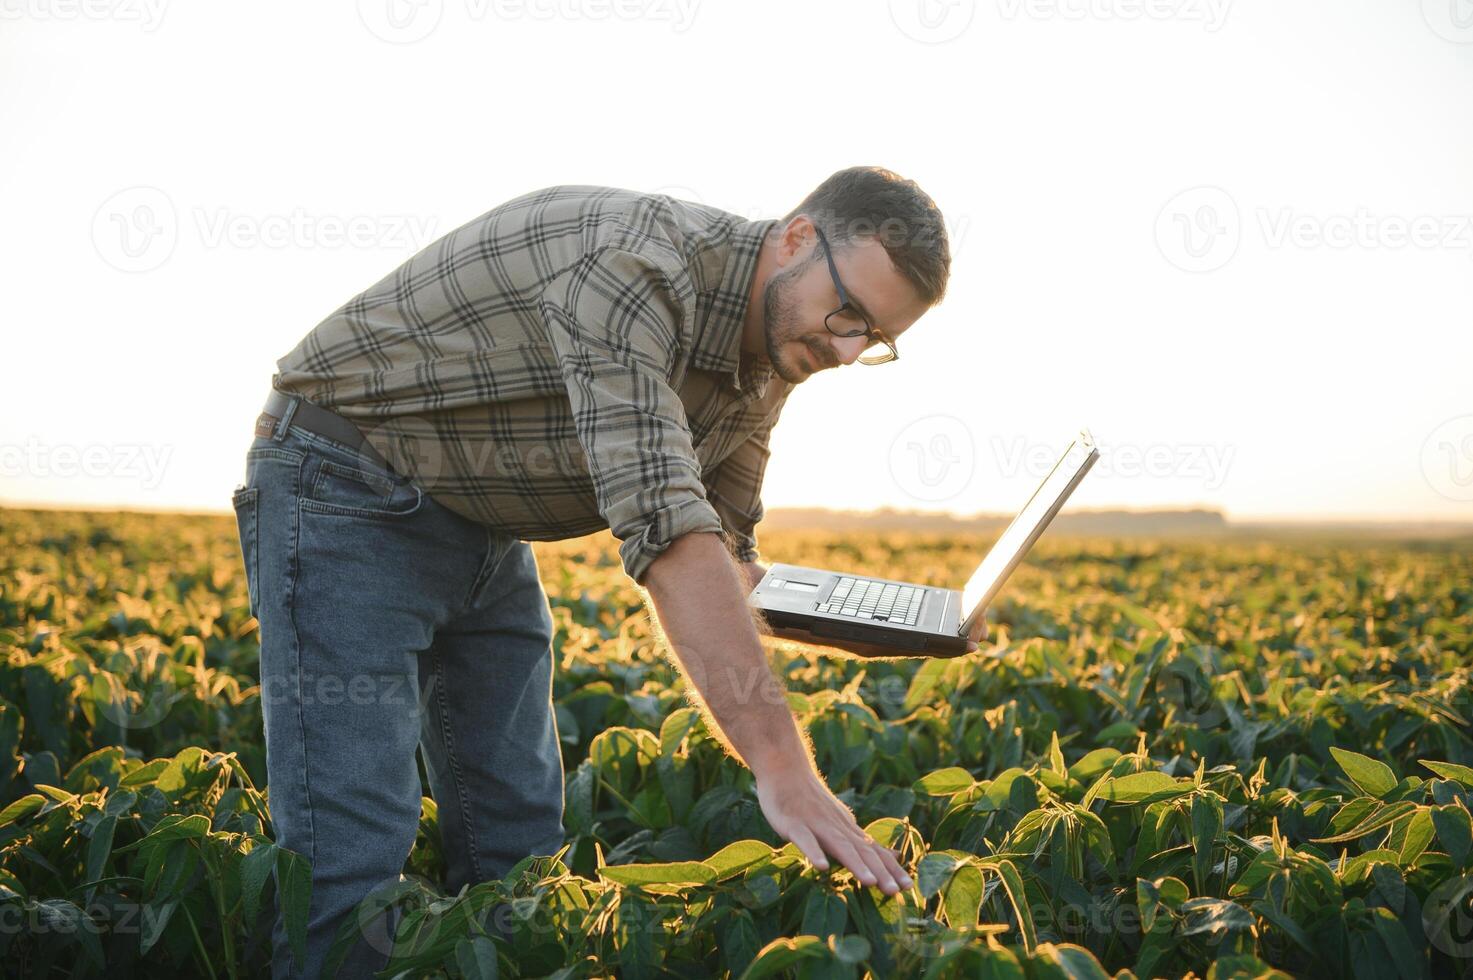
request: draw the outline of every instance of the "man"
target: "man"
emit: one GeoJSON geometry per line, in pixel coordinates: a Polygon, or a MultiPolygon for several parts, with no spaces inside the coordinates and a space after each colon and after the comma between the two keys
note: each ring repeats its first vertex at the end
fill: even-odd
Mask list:
{"type": "MultiPolygon", "coordinates": [[[[894,357],[895,343],[945,291],[950,257],[940,212],[915,184],[880,168],[838,171],[783,220],[748,221],[715,208],[612,188],[561,185],[519,196],[444,236],[329,316],[280,361],[235,500],[253,613],[258,617],[270,805],[278,844],[307,856],[313,872],[306,963],[292,964],[280,915],[274,933],[276,976],[316,975],[339,926],[371,889],[397,879],[416,836],[420,805],[417,747],[438,808],[450,889],[503,875],[525,855],[554,853],[563,843],[564,775],[552,702],[551,614],[528,543],[612,529],[625,571],[649,593],[660,625],[714,732],[754,773],[760,806],[774,830],[821,868],[832,858],[889,895],[911,884],[892,852],[869,838],[815,770],[810,749],[773,681],[746,596],[763,575],[754,537],[770,432],[792,388],[821,369],[894,357]]],[[[389,946],[378,921],[349,953],[345,971],[363,976],[384,964],[389,946]]]]}

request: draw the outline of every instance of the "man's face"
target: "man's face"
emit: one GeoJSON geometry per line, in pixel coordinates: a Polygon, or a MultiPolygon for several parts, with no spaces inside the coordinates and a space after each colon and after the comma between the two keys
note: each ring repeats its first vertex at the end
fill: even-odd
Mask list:
{"type": "MultiPolygon", "coordinates": [[[[785,232],[777,253],[781,267],[770,275],[763,291],[763,303],[766,356],[778,378],[796,385],[821,370],[852,363],[874,342],[863,336],[844,338],[831,333],[824,325],[825,316],[842,305],[822,250],[808,220],[799,216],[785,232]]],[[[833,260],[851,304],[866,311],[871,325],[896,341],[926,309],[909,282],[895,268],[881,242],[871,238],[833,245],[833,260]]],[[[847,312],[831,321],[836,329],[860,329],[864,323],[847,312]]]]}

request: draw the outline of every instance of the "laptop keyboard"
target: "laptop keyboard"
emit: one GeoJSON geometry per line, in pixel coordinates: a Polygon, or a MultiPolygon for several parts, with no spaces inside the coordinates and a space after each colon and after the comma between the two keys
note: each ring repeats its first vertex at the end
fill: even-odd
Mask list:
{"type": "Polygon", "coordinates": [[[816,605],[817,611],[859,618],[915,625],[925,589],[871,580],[860,580],[843,576],[826,601],[816,605]]]}

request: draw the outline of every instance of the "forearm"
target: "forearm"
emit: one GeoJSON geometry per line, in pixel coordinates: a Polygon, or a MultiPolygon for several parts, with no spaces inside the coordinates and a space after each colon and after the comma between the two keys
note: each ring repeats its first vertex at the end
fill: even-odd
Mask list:
{"type": "Polygon", "coordinates": [[[676,540],[655,560],[644,577],[661,628],[684,673],[693,686],[713,732],[755,772],[798,765],[812,769],[811,755],[787,703],[785,687],[770,669],[746,598],[757,582],[751,580],[751,563],[739,568],[716,533],[690,533],[676,540]]]}

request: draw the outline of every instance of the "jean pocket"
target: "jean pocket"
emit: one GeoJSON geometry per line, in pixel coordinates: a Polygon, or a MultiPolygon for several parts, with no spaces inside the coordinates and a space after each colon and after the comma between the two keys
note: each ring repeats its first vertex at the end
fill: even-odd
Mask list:
{"type": "Polygon", "coordinates": [[[258,530],[258,507],[259,487],[240,486],[233,494],[232,503],[236,516],[238,534],[247,584],[249,609],[252,616],[259,619],[258,530]]]}
{"type": "Polygon", "coordinates": [[[404,517],[416,512],[422,503],[423,493],[418,487],[407,481],[392,479],[383,473],[327,459],[319,459],[300,503],[303,510],[315,513],[388,519],[404,517]]]}

